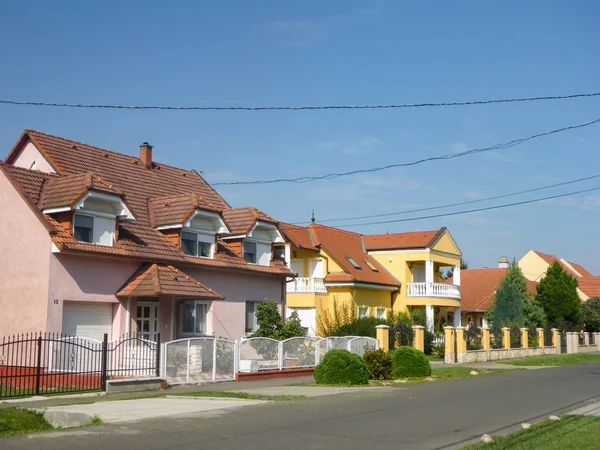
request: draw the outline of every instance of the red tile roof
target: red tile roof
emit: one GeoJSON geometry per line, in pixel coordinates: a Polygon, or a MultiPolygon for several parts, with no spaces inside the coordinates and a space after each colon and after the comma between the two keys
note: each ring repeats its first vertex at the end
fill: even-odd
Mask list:
{"type": "Polygon", "coordinates": [[[84,196],[87,192],[92,191],[108,194],[120,197],[124,197],[123,192],[89,172],[82,174],[51,178],[45,181],[42,187],[39,200],[38,205],[42,210],[61,207],[72,206],[84,196]]]}
{"type": "Polygon", "coordinates": [[[579,272],[582,277],[593,277],[595,276],[583,267],[581,265],[568,261],[569,264],[578,272],[579,272]]]}
{"type": "Polygon", "coordinates": [[[385,234],[367,235],[364,236],[364,242],[366,250],[371,251],[384,250],[399,249],[430,248],[446,229],[445,227],[438,230],[415,232],[385,234]]]}
{"type": "MultiPolygon", "coordinates": [[[[113,152],[96,147],[30,130],[26,130],[4,164],[0,164],[0,168],[29,202],[33,209],[39,214],[38,202],[45,181],[72,175],[93,174],[116,191],[124,192],[126,200],[137,220],[119,223],[119,238],[112,247],[95,245],[77,242],[69,231],[64,229],[53,217],[42,215],[46,227],[52,229],[53,241],[61,251],[71,251],[127,257],[139,260],[172,264],[182,263],[287,276],[291,275],[291,271],[282,262],[274,261],[268,266],[249,264],[222,241],[218,240],[217,253],[214,259],[196,258],[187,256],[159,231],[152,227],[149,214],[148,199],[191,194],[213,207],[223,210],[231,209],[225,200],[195,171],[188,171],[155,162],[151,170],[145,168],[138,158],[113,152]],[[31,140],[57,171],[57,175],[10,166],[27,140],[31,140]]],[[[265,220],[275,220],[262,213],[255,213],[265,220]]]]}
{"type": "MultiPolygon", "coordinates": [[[[561,265],[563,269],[568,273],[574,277],[580,277],[580,274],[571,269],[568,265],[565,264],[561,261],[554,255],[545,254],[534,250],[532,251],[535,253],[541,258],[549,265],[553,265],[554,261],[558,261],[561,265]]],[[[574,266],[572,267],[576,270],[579,270],[574,266]]],[[[572,266],[574,264],[569,262],[572,266]]],[[[585,272],[590,273],[584,270],[585,272]]],[[[581,274],[582,276],[586,275],[581,274]]],[[[577,266],[580,267],[582,266],[577,266]]]]}
{"type": "MultiPolygon", "coordinates": [[[[464,312],[486,311],[489,306],[494,303],[495,295],[495,291],[500,285],[503,278],[506,274],[508,269],[502,268],[494,268],[490,269],[469,269],[460,271],[461,284],[460,288],[461,292],[461,310],[464,312]]],[[[528,291],[535,295],[536,291],[536,283],[526,279],[528,291]]],[[[453,283],[453,277],[447,281],[453,283]]]]}
{"type": "Polygon", "coordinates": [[[589,277],[582,277],[577,279],[579,289],[585,294],[589,297],[600,297],[600,276],[593,276],[589,277]]]}
{"type": "Polygon", "coordinates": [[[203,210],[216,213],[221,215],[221,211],[210,203],[205,201],[198,194],[180,194],[178,195],[154,198],[148,200],[148,205],[150,218],[150,222],[153,227],[158,227],[167,225],[182,224],[188,220],[196,210],[203,210]]]}
{"type": "Polygon", "coordinates": [[[285,238],[298,248],[312,250],[317,250],[317,248],[314,244],[311,237],[311,233],[309,229],[305,227],[284,223],[279,223],[279,229],[283,234],[285,238]]]}
{"type": "Polygon", "coordinates": [[[252,207],[231,208],[223,211],[223,215],[228,225],[231,235],[247,235],[252,229],[258,220],[260,221],[277,225],[278,222],[272,217],[257,208],[250,206],[252,207]]]}
{"type": "Polygon", "coordinates": [[[223,298],[222,296],[184,273],[180,270],[171,265],[155,264],[143,264],[116,294],[120,297],[145,297],[165,295],[169,296],[186,297],[192,297],[198,299],[214,300],[223,298]]]}
{"type": "Polygon", "coordinates": [[[334,259],[336,263],[342,267],[345,273],[330,273],[325,280],[327,282],[336,282],[345,281],[378,284],[399,287],[401,283],[384,269],[374,258],[367,254],[363,247],[362,236],[360,234],[316,224],[312,224],[308,227],[312,234],[315,242],[334,259]],[[379,271],[375,271],[368,267],[364,260],[368,260],[379,271]],[[360,269],[355,268],[347,258],[352,258],[358,265],[360,269]]]}

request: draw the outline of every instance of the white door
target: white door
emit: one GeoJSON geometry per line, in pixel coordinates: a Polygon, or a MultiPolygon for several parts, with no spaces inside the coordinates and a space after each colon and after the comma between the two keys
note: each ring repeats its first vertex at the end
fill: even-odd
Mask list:
{"type": "Polygon", "coordinates": [[[313,278],[324,278],[323,269],[323,261],[320,259],[311,259],[310,262],[310,276],[313,278]]]}
{"type": "Polygon", "coordinates": [[[81,302],[75,302],[65,301],[63,305],[63,314],[62,333],[69,336],[85,337],[102,341],[104,333],[108,334],[108,339],[112,340],[113,304],[109,303],[81,302]]]}
{"type": "Polygon", "coordinates": [[[290,263],[290,268],[293,273],[298,275],[298,277],[304,277],[303,262],[302,260],[291,260],[290,263]]]}
{"type": "Polygon", "coordinates": [[[140,338],[156,342],[159,330],[158,319],[158,308],[159,304],[157,300],[156,302],[138,302],[137,307],[137,317],[136,321],[137,325],[137,336],[140,338]]]}

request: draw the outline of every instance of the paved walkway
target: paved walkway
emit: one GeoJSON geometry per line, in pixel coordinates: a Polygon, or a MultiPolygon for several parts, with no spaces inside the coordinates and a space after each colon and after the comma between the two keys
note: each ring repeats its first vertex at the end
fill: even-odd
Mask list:
{"type": "Polygon", "coordinates": [[[595,401],[568,413],[570,414],[575,415],[600,416],[600,401],[595,401]]]}

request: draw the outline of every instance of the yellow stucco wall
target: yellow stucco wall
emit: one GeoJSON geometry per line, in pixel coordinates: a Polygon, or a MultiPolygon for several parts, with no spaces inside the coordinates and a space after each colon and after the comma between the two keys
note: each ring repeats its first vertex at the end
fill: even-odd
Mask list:
{"type": "Polygon", "coordinates": [[[532,281],[537,281],[541,275],[547,271],[549,265],[532,250],[530,250],[518,261],[518,265],[526,278],[532,281]]]}
{"type": "Polygon", "coordinates": [[[431,249],[447,253],[458,256],[463,256],[460,250],[451,236],[447,230],[437,241],[431,249]]]}
{"type": "Polygon", "coordinates": [[[328,304],[329,300],[328,301],[329,294],[301,293],[287,293],[286,302],[287,307],[292,308],[312,308],[316,307],[321,303],[328,304]]]}
{"type": "Polygon", "coordinates": [[[310,264],[310,259],[316,258],[320,255],[318,251],[314,251],[302,249],[298,249],[292,246],[291,250],[293,252],[291,257],[292,261],[295,260],[302,260],[303,264],[303,272],[302,276],[306,277],[309,276],[310,264]]]}

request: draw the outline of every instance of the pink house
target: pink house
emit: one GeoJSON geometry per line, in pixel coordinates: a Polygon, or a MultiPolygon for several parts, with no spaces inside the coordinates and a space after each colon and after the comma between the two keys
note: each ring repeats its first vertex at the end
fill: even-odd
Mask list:
{"type": "Polygon", "coordinates": [[[107,332],[111,339],[130,332],[155,340],[160,332],[162,341],[207,334],[236,340],[255,329],[255,303],[269,298],[285,307],[286,278],[293,275],[283,261],[284,243],[274,219],[256,208],[232,208],[197,172],[164,165],[152,160],[152,146],[146,143],[141,146],[138,158],[26,129],[0,168],[0,337],[18,333],[48,331],[99,339],[107,332]]]}

